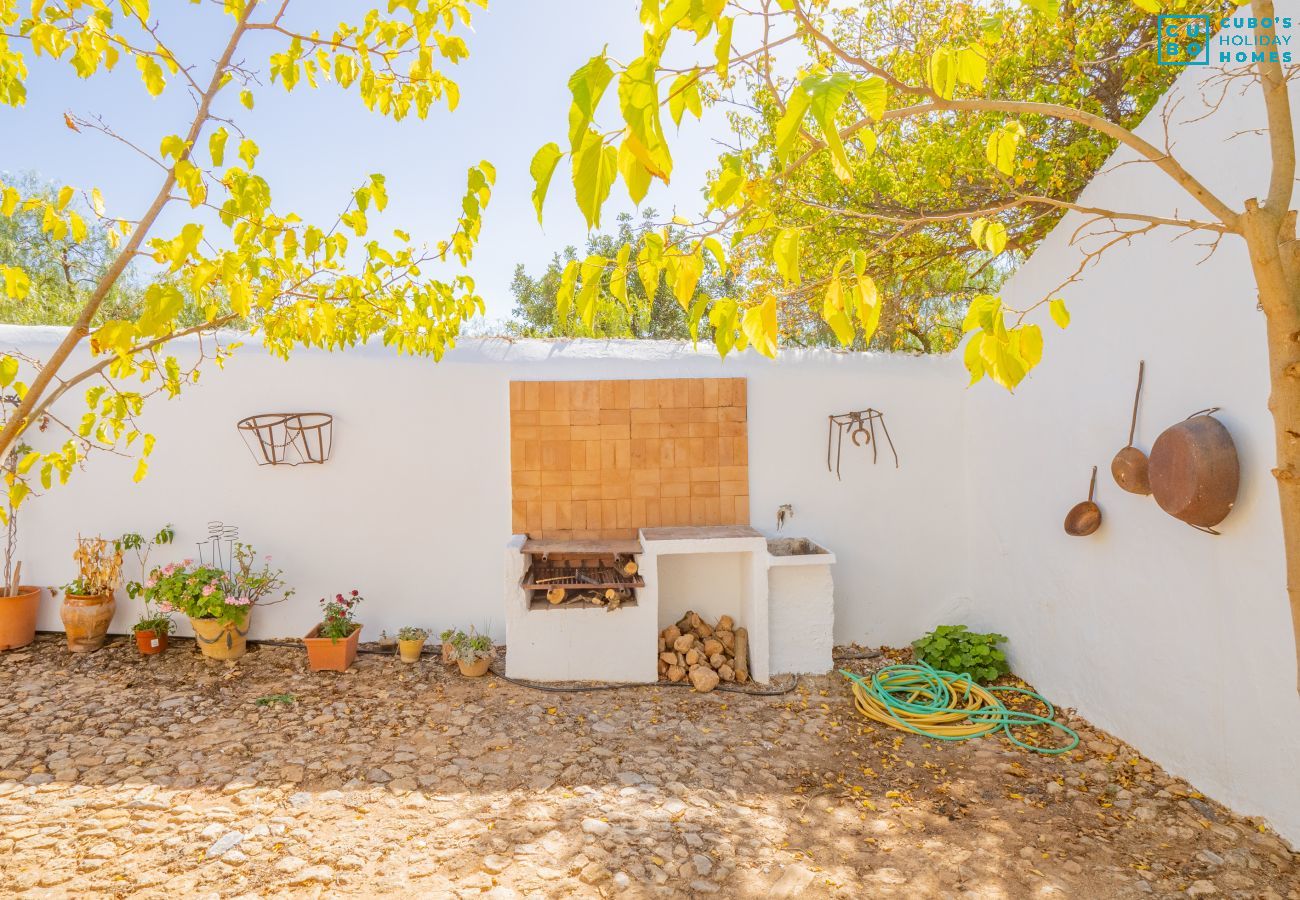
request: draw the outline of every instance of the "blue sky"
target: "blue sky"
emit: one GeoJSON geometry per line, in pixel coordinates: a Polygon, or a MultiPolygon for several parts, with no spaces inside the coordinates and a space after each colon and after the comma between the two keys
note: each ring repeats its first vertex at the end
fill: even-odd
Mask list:
{"type": "MultiPolygon", "coordinates": [[[[418,240],[434,241],[448,232],[458,210],[467,166],[485,158],[498,167],[498,181],[471,272],[487,302],[489,319],[509,316],[509,282],[518,261],[537,273],[560,247],[585,241],[586,226],[573,201],[564,160],[554,177],[543,231],[531,208],[528,163],[541,143],[565,140],[569,74],[609,41],[611,56],[627,61],[640,50],[636,0],[492,0],[489,11],[476,13],[473,33],[465,35],[472,56],[447,72],[461,84],[461,106],[452,114],[437,106],[427,119],[395,123],[365,110],[354,92],[345,94],[332,85],[286,93],[268,83],[266,57],[280,45],[263,35],[240,44],[249,66],[263,70],[255,111],[238,108],[234,90],[224,91],[219,113],[230,113],[261,148],[257,169],[271,183],[278,211],[293,210],[313,221],[332,222],[350,192],[372,171],[387,175],[391,206],[371,230],[405,228],[418,240]]],[[[64,126],[63,112],[100,117],[122,136],[155,152],[162,137],[185,130],[193,107],[177,78],[159,99],[147,95],[132,65],[122,65],[111,76],[79,80],[67,65],[29,59],[28,103],[21,109],[0,106],[0,172],[34,171],[49,181],[102,190],[111,214],[137,218],[157,188],[159,169],[128,148],[98,133],[75,133],[64,126]]],[[[674,146],[676,165],[672,186],[656,185],[645,202],[661,212],[697,210],[702,176],[719,152],[710,135],[720,131],[718,118],[698,124],[688,116],[674,146]]],[[[225,41],[229,18],[182,3],[153,3],[165,37],[181,58],[198,63],[202,81],[225,41]]],[[[338,0],[297,0],[289,7],[292,26],[329,32],[340,19],[359,20],[370,3],[338,0]]],[[[618,186],[602,224],[612,225],[616,212],[634,207],[618,186]]],[[[700,58],[709,58],[712,46],[701,45],[700,58]]],[[[163,232],[181,220],[175,216],[163,223],[163,232]]]]}

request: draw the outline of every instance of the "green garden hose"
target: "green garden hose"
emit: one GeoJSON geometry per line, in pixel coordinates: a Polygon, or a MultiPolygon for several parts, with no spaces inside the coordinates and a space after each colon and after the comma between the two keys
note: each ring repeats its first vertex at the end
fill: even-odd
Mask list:
{"type": "Polygon", "coordinates": [[[873,721],[934,740],[961,741],[1001,731],[1010,742],[1022,748],[1049,755],[1066,753],[1079,745],[1079,736],[1074,730],[1054,719],[1055,709],[1044,697],[1027,689],[1000,686],[984,687],[973,682],[969,675],[938,670],[922,662],[917,664],[899,664],[882,668],[867,678],[842,669],[840,673],[850,681],[858,711],[873,721]],[[1046,726],[1064,733],[1070,739],[1067,745],[1056,747],[1043,747],[1020,740],[1012,730],[1030,726],[1046,726]],[[1014,693],[1032,698],[1046,709],[1046,716],[1007,707],[994,692],[1014,693]]]}

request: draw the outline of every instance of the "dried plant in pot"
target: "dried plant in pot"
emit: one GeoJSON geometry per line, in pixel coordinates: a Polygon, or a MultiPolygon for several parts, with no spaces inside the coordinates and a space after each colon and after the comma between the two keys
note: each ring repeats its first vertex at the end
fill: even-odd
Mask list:
{"type": "Polygon", "coordinates": [[[322,619],[304,638],[308,654],[309,666],[312,671],[345,671],[355,660],[362,625],[355,620],[355,607],[365,600],[356,589],[345,594],[339,593],[331,600],[321,599],[322,619]]]}
{"type": "Polygon", "coordinates": [[[400,659],[405,663],[415,663],[419,661],[428,633],[426,629],[413,626],[404,626],[399,630],[397,638],[400,659]]]}
{"type": "Polygon", "coordinates": [[[88,653],[100,649],[104,644],[109,626],[116,610],[114,593],[121,583],[122,552],[115,544],[100,537],[84,538],[79,536],[73,557],[78,566],[79,574],[73,581],[63,587],[64,599],[61,609],[61,618],[64,624],[68,649],[75,653],[88,653]]]}
{"type": "MultiPolygon", "coordinates": [[[[5,538],[3,581],[0,585],[0,651],[16,649],[29,645],[35,638],[37,616],[39,609],[41,588],[33,586],[20,585],[21,563],[16,559],[17,539],[17,510],[10,500],[4,518],[5,538]]],[[[17,446],[6,458],[3,470],[8,474],[16,468],[20,455],[26,454],[31,448],[24,444],[17,446]]]]}
{"type": "Polygon", "coordinates": [[[462,675],[468,677],[481,677],[488,671],[495,653],[495,646],[488,635],[477,633],[472,627],[468,633],[460,630],[449,630],[440,635],[445,646],[450,644],[451,654],[458,666],[462,675]]]}

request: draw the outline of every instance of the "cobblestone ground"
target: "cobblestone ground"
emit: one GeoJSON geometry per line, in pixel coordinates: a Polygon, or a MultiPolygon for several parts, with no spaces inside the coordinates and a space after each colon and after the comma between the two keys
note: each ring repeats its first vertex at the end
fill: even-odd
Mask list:
{"type": "Polygon", "coordinates": [[[0,892],[31,896],[309,896],[622,897],[1098,897],[1200,895],[1300,899],[1300,860],[1262,824],[1233,814],[1109,737],[1078,722],[1086,743],[1066,758],[1032,756],[995,739],[941,745],[869,726],[855,714],[845,684],[837,678],[807,678],[784,697],[756,697],[655,687],[577,694],[542,693],[491,677],[472,681],[454,676],[431,658],[409,667],[390,657],[363,655],[349,674],[308,673],[302,649],[264,646],[237,664],[208,663],[181,641],[161,657],[142,658],[121,639],[90,657],[71,657],[58,637],[44,636],[28,649],[0,655],[0,892]]]}

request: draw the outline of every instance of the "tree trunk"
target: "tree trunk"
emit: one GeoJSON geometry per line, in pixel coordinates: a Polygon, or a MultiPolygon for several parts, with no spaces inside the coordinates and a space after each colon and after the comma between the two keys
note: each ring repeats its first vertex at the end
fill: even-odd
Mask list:
{"type": "Polygon", "coordinates": [[[1280,216],[1249,202],[1243,218],[1243,230],[1259,290],[1259,299],[1266,316],[1271,388],[1269,403],[1275,426],[1276,466],[1272,471],[1277,483],[1286,559],[1287,586],[1297,651],[1297,690],[1300,690],[1300,246],[1295,240],[1295,213],[1280,216]]]}

